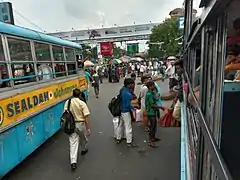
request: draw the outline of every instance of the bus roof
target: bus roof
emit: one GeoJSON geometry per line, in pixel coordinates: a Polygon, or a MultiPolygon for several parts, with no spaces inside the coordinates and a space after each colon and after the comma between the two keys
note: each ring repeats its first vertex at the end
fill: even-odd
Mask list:
{"type": "Polygon", "coordinates": [[[21,37],[39,41],[46,42],[58,45],[75,48],[82,49],[81,45],[78,44],[73,42],[56,37],[52,36],[42,33],[26,28],[5,23],[1,22],[0,23],[0,33],[5,34],[21,37]]]}

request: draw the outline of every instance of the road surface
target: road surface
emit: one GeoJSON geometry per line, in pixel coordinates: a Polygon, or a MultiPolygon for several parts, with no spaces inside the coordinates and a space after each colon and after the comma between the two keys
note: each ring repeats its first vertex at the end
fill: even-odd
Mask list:
{"type": "MultiPolygon", "coordinates": [[[[124,142],[118,145],[115,142],[113,138],[113,133],[112,118],[107,108],[108,101],[115,95],[118,93],[121,84],[110,84],[105,81],[100,90],[101,92],[100,99],[95,99],[94,95],[90,94],[89,106],[91,111],[91,132],[92,132],[89,143],[89,153],[84,156],[79,156],[78,162],[79,160],[78,168],[75,172],[71,172],[69,161],[69,148],[67,136],[61,132],[56,134],[4,178],[4,180],[176,180],[180,179],[180,128],[159,128],[157,136],[162,139],[157,149],[153,149],[147,146],[146,140],[148,139],[148,135],[143,130],[141,126],[134,125],[134,138],[135,144],[139,147],[131,148],[127,148],[124,142]]],[[[157,82],[161,85],[163,93],[168,91],[167,83],[157,82]]],[[[139,84],[135,89],[139,92],[139,84]]]]}

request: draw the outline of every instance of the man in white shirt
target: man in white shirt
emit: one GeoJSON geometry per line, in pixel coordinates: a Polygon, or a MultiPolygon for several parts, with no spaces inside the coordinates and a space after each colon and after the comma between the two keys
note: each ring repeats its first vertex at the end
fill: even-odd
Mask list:
{"type": "Polygon", "coordinates": [[[174,62],[175,61],[171,61],[169,64],[169,65],[165,72],[168,76],[169,78],[169,87],[170,91],[172,91],[174,86],[177,85],[177,81],[175,77],[175,66],[173,66],[174,62]]]}
{"type": "MultiPolygon", "coordinates": [[[[74,171],[77,167],[77,160],[79,143],[80,143],[81,149],[81,154],[84,155],[88,152],[87,146],[87,142],[88,142],[87,138],[90,134],[90,122],[89,118],[90,112],[85,102],[81,100],[80,99],[81,91],[78,89],[74,89],[73,92],[73,98],[71,99],[70,110],[73,115],[74,118],[76,123],[76,129],[74,133],[69,136],[70,153],[70,157],[71,167],[74,171]]],[[[64,110],[68,110],[68,104],[69,100],[67,100],[64,106],[64,110]]]]}
{"type": "Polygon", "coordinates": [[[140,76],[142,77],[144,73],[145,69],[145,66],[142,64],[141,63],[140,70],[140,76]]]}
{"type": "Polygon", "coordinates": [[[135,65],[133,64],[131,65],[132,73],[135,73],[135,65]]]}
{"type": "Polygon", "coordinates": [[[143,121],[144,127],[146,132],[150,131],[149,130],[148,124],[148,120],[146,115],[145,102],[146,93],[148,92],[148,89],[145,83],[149,81],[150,77],[148,76],[142,76],[141,79],[142,84],[139,97],[141,104],[141,110],[143,121]]]}

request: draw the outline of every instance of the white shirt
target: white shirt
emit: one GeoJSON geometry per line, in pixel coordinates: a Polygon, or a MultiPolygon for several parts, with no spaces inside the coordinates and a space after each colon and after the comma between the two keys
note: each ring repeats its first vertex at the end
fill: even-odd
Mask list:
{"type": "Polygon", "coordinates": [[[175,67],[171,65],[169,65],[165,72],[166,72],[166,73],[169,77],[170,78],[175,78],[175,67]]]}
{"type": "Polygon", "coordinates": [[[133,65],[132,64],[131,68],[134,72],[135,69],[135,66],[133,65]]]}
{"type": "MultiPolygon", "coordinates": [[[[74,117],[75,121],[85,121],[85,117],[91,114],[90,113],[90,112],[85,102],[80,100],[79,98],[73,98],[71,99],[70,110],[74,117]]],[[[64,110],[67,110],[68,105],[68,101],[69,101],[68,99],[65,103],[64,108],[64,110]]]]}
{"type": "Polygon", "coordinates": [[[141,65],[140,68],[140,72],[144,72],[145,70],[145,69],[144,65],[141,65]]]}
{"type": "Polygon", "coordinates": [[[142,85],[141,88],[140,92],[141,104],[141,108],[145,108],[145,102],[146,94],[148,90],[147,86],[146,85],[142,85]]]}

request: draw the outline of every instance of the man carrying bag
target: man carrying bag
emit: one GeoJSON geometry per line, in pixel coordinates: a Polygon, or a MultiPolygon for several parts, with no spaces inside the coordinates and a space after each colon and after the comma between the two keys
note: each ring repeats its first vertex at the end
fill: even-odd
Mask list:
{"type": "Polygon", "coordinates": [[[90,112],[85,102],[80,99],[81,93],[82,92],[78,89],[74,89],[73,92],[73,98],[69,100],[67,100],[64,106],[65,113],[67,110],[71,113],[75,121],[75,130],[73,133],[69,134],[70,154],[71,167],[74,171],[77,167],[77,159],[79,143],[82,149],[81,154],[84,155],[88,152],[87,145],[88,141],[87,138],[90,134],[90,125],[89,118],[90,112]]]}

